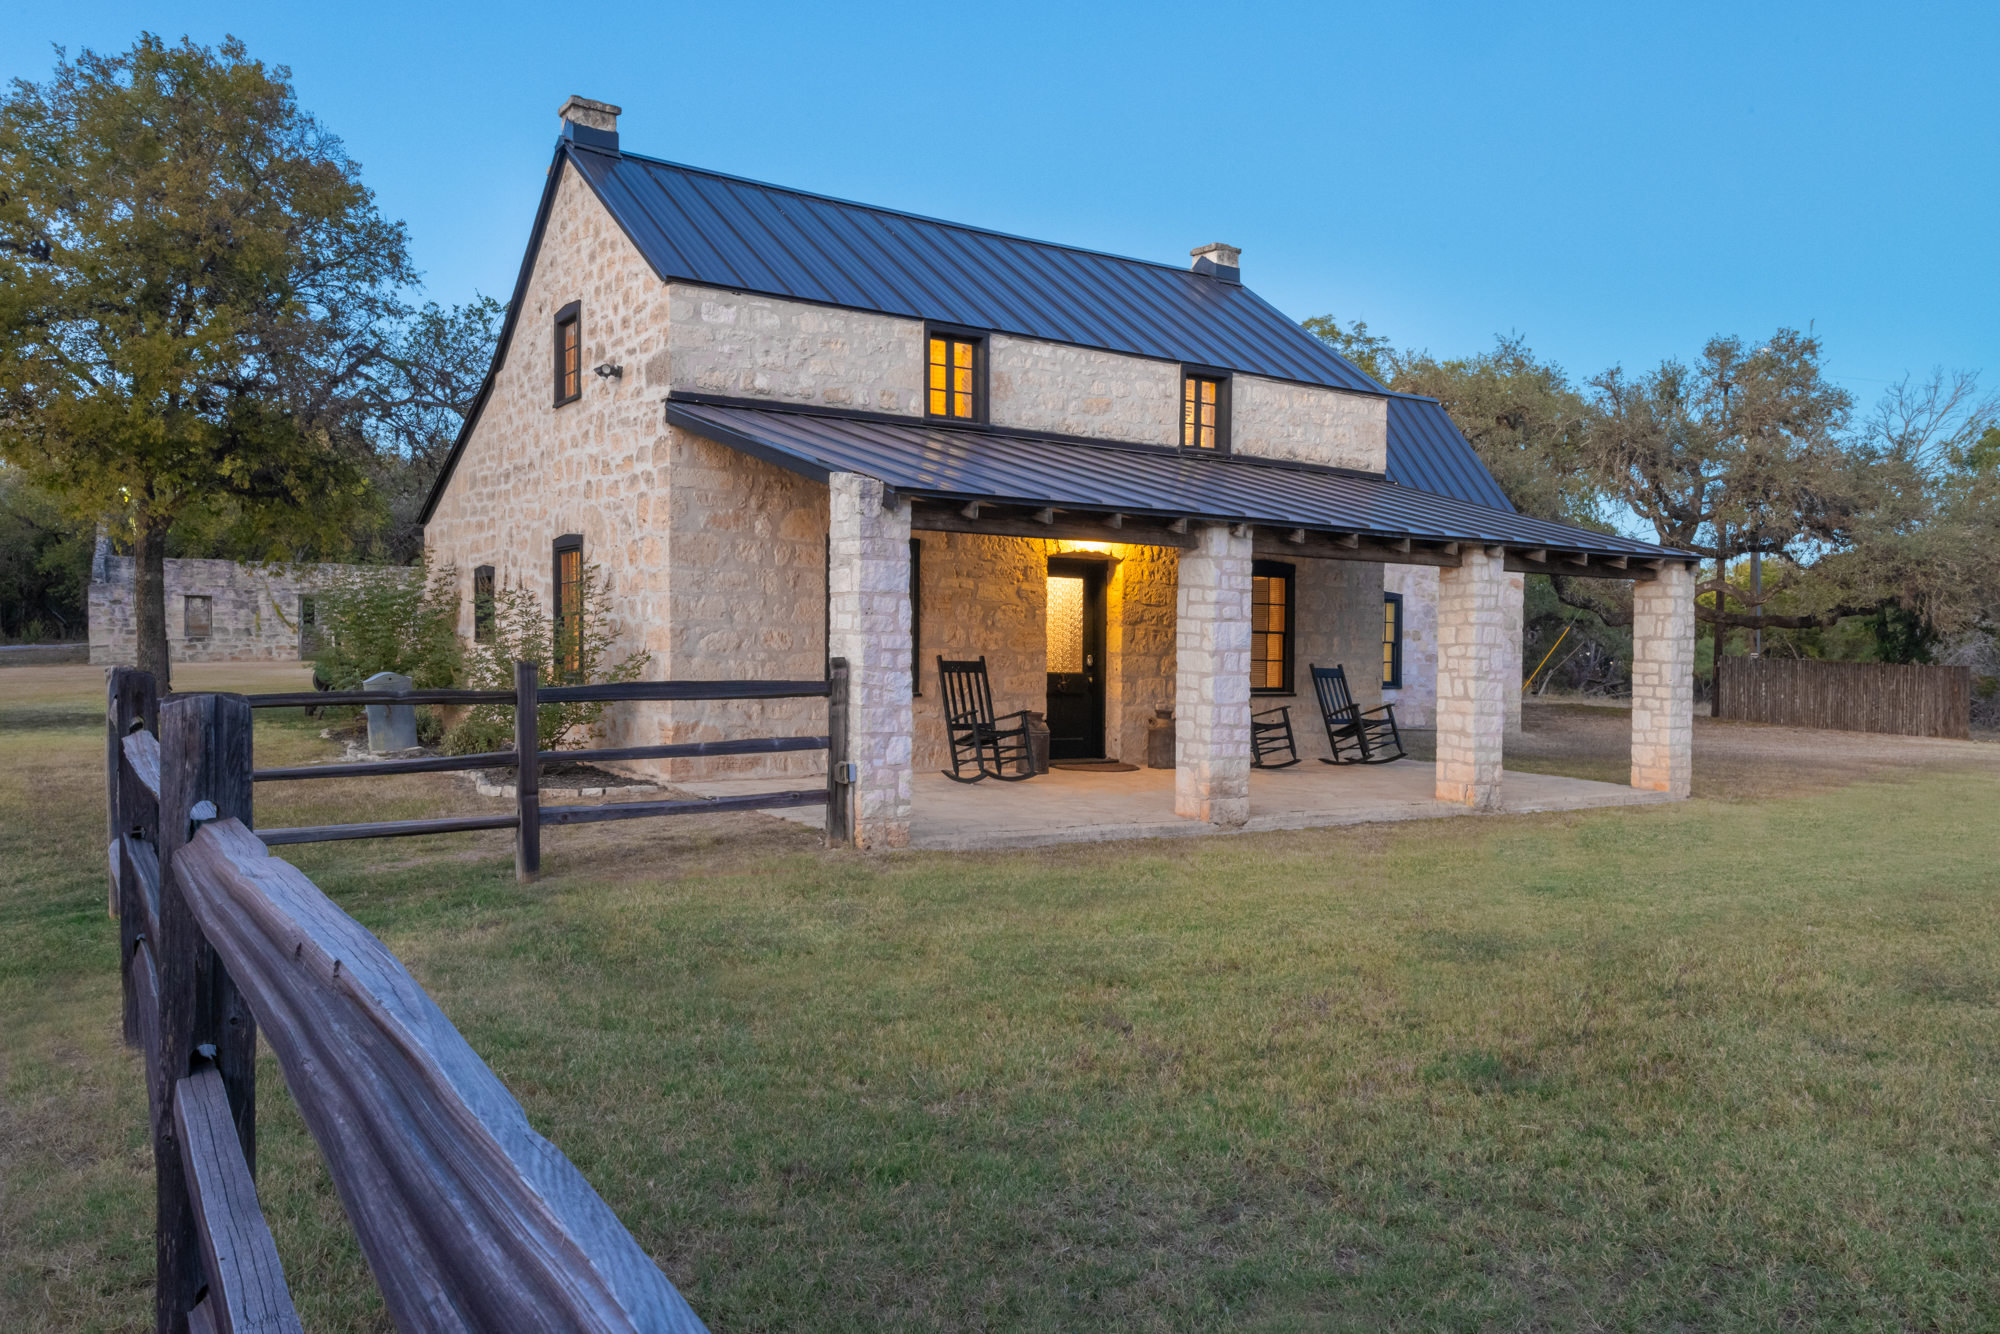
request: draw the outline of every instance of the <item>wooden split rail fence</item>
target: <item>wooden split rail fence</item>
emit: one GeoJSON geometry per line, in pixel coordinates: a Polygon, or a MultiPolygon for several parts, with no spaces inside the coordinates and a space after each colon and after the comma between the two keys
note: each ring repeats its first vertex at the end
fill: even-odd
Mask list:
{"type": "Polygon", "coordinates": [[[517,691],[157,696],[149,673],[113,670],[107,703],[107,788],[112,902],[119,919],[125,1038],[143,1054],[156,1177],[156,1334],[248,1334],[302,1329],[255,1189],[257,1036],[260,1029],[321,1152],[396,1326],[406,1334],[533,1330],[687,1334],[706,1328],[573,1165],[532,1129],[517,1102],[391,952],[268,847],[275,844],[500,828],[517,830],[517,871],[535,874],[542,825],[826,802],[830,841],[846,841],[845,663],[835,659],[827,682],[646,683],[538,689],[534,666],[522,664],[517,691]],[[251,709],[329,703],[514,703],[518,749],[491,755],[254,770],[251,709]],[[827,696],[830,736],[550,753],[537,749],[535,705],[563,700],[769,699],[827,696]],[[517,765],[517,811],[503,816],[256,831],[252,816],[254,782],[491,767],[517,765]],[[535,773],[550,758],[628,759],[759,753],[829,749],[828,787],[755,797],[540,808],[535,773]]]}

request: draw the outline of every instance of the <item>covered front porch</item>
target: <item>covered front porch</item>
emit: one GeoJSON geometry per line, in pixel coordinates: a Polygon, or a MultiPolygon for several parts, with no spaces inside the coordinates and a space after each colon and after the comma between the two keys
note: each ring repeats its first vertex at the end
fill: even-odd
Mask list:
{"type": "MultiPolygon", "coordinates": [[[[1691,556],[1395,485],[1378,475],[1235,456],[1191,456],[1023,436],[673,402],[670,421],[827,485],[827,653],[848,672],[842,790],[854,844],[864,848],[1001,846],[1633,803],[1686,797],[1690,783],[1693,624],[1691,556]],[[1016,623],[982,610],[919,626],[912,553],[932,538],[1032,539],[1021,548],[1114,547],[1129,571],[1142,550],[1162,553],[1145,585],[1160,631],[1149,670],[1131,650],[1113,673],[1143,716],[1156,704],[1173,708],[1174,768],[1109,774],[1056,772],[1024,783],[959,785],[936,773],[939,720],[920,673],[933,656],[990,656],[1016,623]],[[1253,685],[1258,619],[1252,591],[1261,561],[1328,568],[1424,565],[1437,568],[1435,760],[1358,769],[1317,764],[1317,711],[1294,707],[1302,764],[1277,773],[1253,768],[1251,714],[1264,705],[1253,685]],[[1508,634],[1510,574],[1548,573],[1629,581],[1634,591],[1630,786],[1503,771],[1509,698],[1518,699],[1521,671],[1508,634]]],[[[948,547],[963,585],[995,580],[970,606],[1027,608],[1016,642],[1014,673],[1056,674],[1039,586],[1056,573],[1047,559],[1004,569],[988,555],[948,547]]],[[[1315,585],[1335,601],[1295,609],[1330,636],[1343,624],[1380,626],[1381,580],[1376,574],[1373,610],[1358,621],[1334,605],[1347,581],[1300,581],[1301,601],[1315,585]]],[[[1354,671],[1358,658],[1329,639],[1293,666],[1330,649],[1354,671]]]]}

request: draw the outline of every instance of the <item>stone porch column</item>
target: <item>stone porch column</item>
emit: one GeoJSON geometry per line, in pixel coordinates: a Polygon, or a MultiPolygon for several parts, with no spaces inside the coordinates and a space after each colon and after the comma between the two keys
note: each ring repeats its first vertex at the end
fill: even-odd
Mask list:
{"type": "MultiPolygon", "coordinates": [[[[1436,799],[1481,810],[1497,809],[1501,795],[1503,736],[1506,718],[1505,692],[1511,667],[1506,644],[1506,575],[1501,554],[1486,555],[1480,547],[1466,546],[1460,567],[1439,570],[1436,735],[1436,799]]],[[[1511,683],[1518,694],[1518,674],[1511,683]]]]}
{"type": "Polygon", "coordinates": [[[909,845],[912,794],[911,609],[909,599],[910,504],[893,496],[879,480],[853,473],[833,473],[829,480],[829,656],[847,658],[850,671],[850,757],[859,765],[854,812],[855,844],[862,848],[899,848],[909,845]]]}
{"type": "Polygon", "coordinates": [[[1692,671],[1695,651],[1694,569],[1675,562],[1664,566],[1652,581],[1634,581],[1631,785],[1636,788],[1664,791],[1678,797],[1690,796],[1693,705],[1692,671]]]}
{"type": "Polygon", "coordinates": [[[1250,763],[1250,647],[1252,538],[1232,536],[1226,524],[1201,525],[1196,546],[1181,553],[1178,578],[1176,652],[1176,763],[1175,812],[1179,816],[1227,827],[1241,826],[1249,819],[1248,778],[1250,763]]]}

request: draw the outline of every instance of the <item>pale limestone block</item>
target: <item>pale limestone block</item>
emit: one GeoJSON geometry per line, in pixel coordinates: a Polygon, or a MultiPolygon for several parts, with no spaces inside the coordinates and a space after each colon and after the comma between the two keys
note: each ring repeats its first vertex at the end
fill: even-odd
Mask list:
{"type": "Polygon", "coordinates": [[[1634,582],[1633,695],[1631,757],[1631,786],[1687,797],[1691,790],[1693,706],[1692,688],[1695,636],[1693,569],[1680,563],[1664,566],[1653,580],[1634,582]]]}
{"type": "Polygon", "coordinates": [[[1228,525],[1212,524],[1201,526],[1197,546],[1181,554],[1176,642],[1177,706],[1176,814],[1232,828],[1248,822],[1248,778],[1250,762],[1248,623],[1250,619],[1251,538],[1231,536],[1228,525]]]}
{"type": "Polygon", "coordinates": [[[908,845],[912,786],[911,609],[909,599],[910,504],[892,496],[879,481],[856,474],[835,473],[829,481],[829,603],[835,628],[829,643],[829,656],[847,658],[850,672],[850,754],[860,768],[854,800],[855,841],[862,848],[900,848],[908,845]]]}
{"type": "Polygon", "coordinates": [[[1497,808],[1501,797],[1502,746],[1506,710],[1500,672],[1504,668],[1502,590],[1506,577],[1500,556],[1488,556],[1478,548],[1466,548],[1459,568],[1440,569],[1438,583],[1439,651],[1437,701],[1437,799],[1482,810],[1497,808]]]}

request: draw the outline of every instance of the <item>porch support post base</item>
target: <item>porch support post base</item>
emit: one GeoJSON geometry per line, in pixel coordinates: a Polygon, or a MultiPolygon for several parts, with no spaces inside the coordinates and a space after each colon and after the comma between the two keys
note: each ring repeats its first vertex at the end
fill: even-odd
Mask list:
{"type": "Polygon", "coordinates": [[[1225,827],[1241,827],[1249,819],[1251,600],[1252,537],[1231,535],[1228,525],[1216,524],[1201,527],[1196,545],[1180,554],[1178,578],[1176,656],[1176,815],[1225,827]]]}
{"type": "MultiPolygon", "coordinates": [[[[1439,570],[1436,736],[1436,799],[1482,811],[1499,808],[1501,797],[1506,675],[1513,673],[1506,635],[1507,604],[1503,558],[1474,548],[1466,550],[1460,567],[1439,570]]],[[[1518,693],[1518,677],[1512,683],[1518,693]]]]}
{"type": "Polygon", "coordinates": [[[1664,565],[1654,580],[1634,582],[1631,786],[1665,792],[1677,797],[1690,796],[1693,711],[1692,674],[1695,650],[1694,571],[1684,564],[1664,565]]]}
{"type": "Polygon", "coordinates": [[[888,497],[881,481],[855,473],[834,473],[829,479],[829,657],[845,657],[850,665],[849,756],[858,766],[853,815],[854,846],[865,849],[902,848],[909,844],[912,800],[912,739],[911,618],[909,568],[910,505],[907,499],[888,497]]]}

